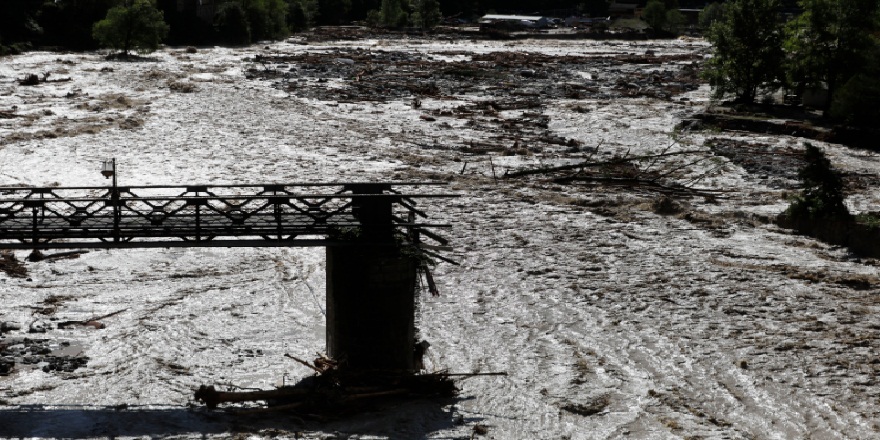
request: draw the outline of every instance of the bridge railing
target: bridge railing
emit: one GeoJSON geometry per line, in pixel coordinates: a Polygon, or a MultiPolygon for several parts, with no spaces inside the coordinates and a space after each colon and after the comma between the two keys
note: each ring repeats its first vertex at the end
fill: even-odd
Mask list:
{"type": "Polygon", "coordinates": [[[450,226],[416,221],[428,216],[416,206],[419,199],[456,197],[449,194],[401,192],[401,188],[409,189],[437,183],[303,183],[292,184],[82,187],[33,188],[21,187],[0,188],[0,248],[76,248],[222,246],[328,246],[373,243],[389,243],[401,235],[417,239],[427,237],[444,244],[443,239],[429,229],[450,226]]]}

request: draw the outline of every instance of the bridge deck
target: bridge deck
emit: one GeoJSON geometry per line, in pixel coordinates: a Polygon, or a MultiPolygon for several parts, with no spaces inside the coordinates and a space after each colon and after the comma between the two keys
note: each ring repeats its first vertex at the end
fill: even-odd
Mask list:
{"type": "Polygon", "coordinates": [[[427,229],[449,226],[415,222],[416,217],[427,217],[416,207],[416,199],[455,197],[447,194],[401,194],[391,186],[414,186],[419,184],[340,183],[336,184],[287,184],[224,186],[193,185],[182,187],[174,186],[42,188],[0,188],[0,248],[38,249],[53,248],[104,248],[226,246],[329,246],[350,243],[346,237],[368,233],[380,240],[389,238],[395,231],[408,236],[423,235],[444,241],[427,229]]]}

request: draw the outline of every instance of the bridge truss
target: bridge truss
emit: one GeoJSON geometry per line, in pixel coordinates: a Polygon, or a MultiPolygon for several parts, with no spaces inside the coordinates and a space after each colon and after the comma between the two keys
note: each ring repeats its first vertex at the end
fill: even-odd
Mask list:
{"type": "Polygon", "coordinates": [[[430,229],[451,226],[417,221],[428,216],[416,206],[418,200],[457,197],[449,194],[401,192],[401,188],[409,190],[438,183],[294,183],[290,184],[93,187],[0,187],[0,249],[200,247],[340,246],[358,244],[389,244],[402,239],[418,243],[424,236],[445,247],[446,241],[430,229]]]}

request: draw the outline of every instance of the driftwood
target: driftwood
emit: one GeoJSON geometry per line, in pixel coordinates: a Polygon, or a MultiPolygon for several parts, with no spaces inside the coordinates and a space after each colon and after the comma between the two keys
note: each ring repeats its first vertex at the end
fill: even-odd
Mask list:
{"type": "Polygon", "coordinates": [[[77,258],[81,255],[90,252],[88,251],[71,251],[59,252],[51,254],[44,254],[38,250],[34,250],[27,258],[27,260],[32,262],[47,261],[59,259],[73,259],[77,258]]]}
{"type": "Polygon", "coordinates": [[[545,174],[563,171],[570,171],[593,167],[611,166],[644,160],[655,159],[672,156],[711,153],[709,150],[688,150],[684,151],[668,152],[658,154],[617,158],[607,161],[595,162],[587,161],[571,164],[553,167],[545,167],[533,169],[529,169],[505,173],[503,178],[513,178],[531,175],[545,174]]]}
{"type": "Polygon", "coordinates": [[[124,312],[129,309],[123,309],[118,311],[84,320],[74,320],[59,322],[56,327],[60,329],[66,328],[71,326],[75,326],[92,327],[96,329],[102,329],[107,326],[101,322],[101,320],[117,315],[124,312]]]}
{"type": "Polygon", "coordinates": [[[216,391],[213,386],[206,386],[202,385],[194,394],[195,399],[202,401],[208,408],[213,409],[217,407],[220,403],[225,403],[246,402],[262,400],[268,400],[307,396],[311,391],[307,389],[281,388],[274,390],[258,391],[236,392],[228,392],[216,391]]]}
{"type": "Polygon", "coordinates": [[[714,190],[696,189],[680,185],[665,185],[655,180],[634,177],[630,178],[601,176],[595,176],[578,174],[570,176],[553,179],[553,183],[568,184],[575,182],[593,182],[616,185],[634,187],[644,187],[656,192],[671,195],[694,195],[710,197],[714,197],[723,192],[719,190],[714,190]]]}
{"type": "Polygon", "coordinates": [[[393,402],[410,397],[450,397],[459,392],[452,379],[481,376],[507,376],[505,372],[475,373],[455,373],[441,372],[425,374],[414,374],[398,371],[351,371],[343,369],[333,360],[321,355],[313,362],[308,362],[286,353],[285,356],[314,370],[317,374],[304,379],[295,385],[271,390],[243,391],[218,391],[212,386],[202,385],[194,394],[195,399],[204,402],[207,407],[213,409],[224,403],[234,403],[266,401],[267,407],[243,410],[246,414],[273,411],[285,411],[313,416],[332,416],[374,407],[378,404],[393,402]]]}
{"type": "Polygon", "coordinates": [[[50,80],[49,78],[50,74],[49,72],[45,72],[41,77],[36,74],[31,73],[26,75],[23,79],[18,80],[19,85],[24,86],[35,86],[41,83],[58,82],[67,82],[71,81],[71,78],[62,78],[50,80]]]}

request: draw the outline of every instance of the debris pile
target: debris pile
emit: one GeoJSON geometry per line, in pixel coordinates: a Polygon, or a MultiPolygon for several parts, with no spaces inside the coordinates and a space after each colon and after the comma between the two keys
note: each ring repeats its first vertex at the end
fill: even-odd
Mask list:
{"type": "Polygon", "coordinates": [[[26,74],[24,78],[18,80],[19,85],[24,86],[35,86],[44,83],[67,82],[71,81],[71,78],[48,79],[52,73],[46,72],[45,74],[39,75],[32,73],[26,74]]]}
{"type": "Polygon", "coordinates": [[[0,270],[1,270],[11,277],[18,278],[23,278],[27,277],[27,270],[23,263],[17,259],[15,255],[10,250],[2,250],[0,253],[0,270]]]}
{"type": "Polygon", "coordinates": [[[322,51],[312,51],[296,54],[259,54],[247,60],[253,64],[246,72],[246,78],[276,80],[276,87],[299,97],[342,102],[381,102],[418,96],[445,98],[460,96],[464,93],[485,93],[499,99],[531,97],[544,101],[551,99],[608,99],[627,96],[649,96],[667,99],[698,87],[696,64],[701,58],[695,54],[682,55],[560,56],[529,52],[494,52],[483,54],[465,54],[455,51],[439,52],[430,54],[357,48],[334,48],[322,51]],[[662,69],[632,68],[633,65],[663,65],[662,69]]]}
{"type": "Polygon", "coordinates": [[[69,341],[54,342],[47,339],[39,339],[24,338],[20,339],[0,340],[0,376],[10,375],[17,367],[24,369],[40,369],[44,372],[58,374],[71,373],[87,364],[89,358],[81,355],[81,350],[69,341]]]}
{"type": "Polygon", "coordinates": [[[311,363],[286,355],[315,371],[315,375],[306,378],[292,386],[281,387],[274,390],[235,392],[217,390],[212,386],[201,386],[194,394],[195,399],[204,402],[208,408],[217,408],[220,404],[265,401],[266,407],[245,409],[241,412],[250,413],[272,411],[286,411],[320,419],[349,414],[415,397],[454,397],[458,391],[452,378],[458,376],[507,375],[503,373],[452,374],[446,372],[423,374],[375,371],[363,372],[348,371],[340,366],[338,362],[321,355],[311,363]]]}
{"type": "Polygon", "coordinates": [[[706,144],[714,153],[727,158],[733,163],[742,167],[750,174],[756,174],[763,179],[768,179],[771,187],[782,189],[792,189],[797,187],[798,172],[805,164],[803,150],[797,150],[791,147],[781,148],[765,144],[753,143],[730,139],[713,138],[707,140],[706,144]]]}
{"type": "Polygon", "coordinates": [[[544,153],[577,153],[583,151],[578,141],[555,134],[550,128],[546,109],[565,99],[614,99],[643,96],[667,100],[696,88],[698,83],[696,65],[701,57],[697,54],[675,55],[553,55],[535,52],[506,51],[483,53],[460,52],[455,50],[425,53],[337,47],[319,51],[309,51],[293,54],[260,54],[245,60],[252,64],[246,72],[246,78],[274,81],[274,86],[297,97],[345,103],[408,101],[414,109],[422,109],[423,99],[431,98],[436,102],[465,100],[467,103],[423,109],[420,119],[435,124],[439,130],[459,130],[490,135],[454,145],[428,140],[419,146],[427,149],[455,150],[468,154],[530,155],[544,153]]]}

